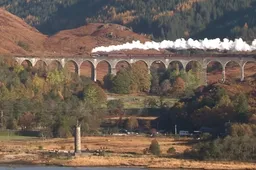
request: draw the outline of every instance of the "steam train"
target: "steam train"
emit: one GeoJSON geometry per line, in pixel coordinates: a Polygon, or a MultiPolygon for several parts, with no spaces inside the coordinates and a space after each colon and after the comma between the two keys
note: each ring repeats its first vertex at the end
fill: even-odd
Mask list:
{"type": "MultiPolygon", "coordinates": [[[[218,56],[223,56],[223,57],[231,55],[249,55],[253,53],[251,52],[237,52],[227,51],[209,50],[199,50],[192,49],[188,50],[166,50],[163,54],[159,54],[149,53],[148,54],[142,53],[138,53],[134,54],[134,53],[127,54],[123,52],[100,52],[92,53],[91,56],[95,58],[103,57],[114,58],[128,58],[133,57],[146,58],[163,57],[168,58],[174,56],[189,56],[193,55],[197,56],[204,55],[202,56],[208,55],[209,57],[218,56]]],[[[255,55],[255,52],[254,53],[255,55]]]]}
{"type": "Polygon", "coordinates": [[[92,53],[91,56],[95,58],[103,57],[116,58],[123,58],[138,57],[142,58],[145,57],[164,57],[162,56],[166,57],[170,57],[174,54],[151,54],[153,53],[145,54],[141,53],[131,54],[126,54],[122,52],[108,52],[110,53],[104,52],[98,52],[96,53],[92,53]]]}

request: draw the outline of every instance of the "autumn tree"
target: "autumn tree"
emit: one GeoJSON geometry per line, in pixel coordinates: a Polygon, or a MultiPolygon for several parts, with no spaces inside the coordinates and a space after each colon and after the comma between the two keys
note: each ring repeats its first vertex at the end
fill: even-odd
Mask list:
{"type": "Polygon", "coordinates": [[[149,76],[147,67],[143,67],[140,63],[136,63],[131,65],[131,68],[127,68],[120,70],[114,78],[108,77],[109,80],[110,78],[113,80],[112,83],[109,83],[107,80],[107,76],[106,79],[106,83],[112,84],[112,91],[116,93],[123,94],[135,93],[140,92],[149,92],[150,88],[150,74],[149,76]]]}
{"type": "Polygon", "coordinates": [[[98,105],[97,106],[101,104],[106,102],[106,95],[105,93],[98,85],[94,84],[89,84],[84,87],[83,95],[83,99],[88,102],[94,104],[98,105]]]}
{"type": "Polygon", "coordinates": [[[163,81],[160,86],[161,88],[161,93],[164,95],[168,95],[170,92],[172,88],[171,85],[170,81],[167,79],[163,81]]]}
{"type": "Polygon", "coordinates": [[[225,95],[223,95],[220,99],[220,100],[217,105],[219,107],[226,107],[233,106],[232,102],[230,98],[226,93],[225,95]]]}
{"type": "Polygon", "coordinates": [[[177,77],[174,83],[173,82],[173,86],[172,93],[178,96],[182,95],[184,93],[186,85],[185,81],[180,77],[177,77]]]}
{"type": "Polygon", "coordinates": [[[60,71],[56,69],[52,71],[47,74],[47,78],[46,81],[52,86],[59,90],[60,90],[61,86],[65,81],[65,76],[63,71],[60,71]]]}
{"type": "Polygon", "coordinates": [[[191,70],[187,72],[187,81],[186,81],[188,89],[189,88],[195,88],[200,85],[200,76],[199,78],[198,73],[195,69],[195,71],[191,70]]]}
{"type": "Polygon", "coordinates": [[[22,129],[23,130],[31,130],[32,128],[35,124],[35,117],[32,113],[28,112],[23,113],[19,118],[18,123],[18,124],[22,129]]]}
{"type": "Polygon", "coordinates": [[[248,120],[249,113],[248,110],[249,112],[249,107],[247,98],[245,94],[243,93],[239,93],[241,94],[237,94],[235,97],[234,102],[235,111],[239,114],[239,121],[244,122],[248,120]]]}
{"type": "Polygon", "coordinates": [[[134,86],[138,89],[135,89],[136,92],[149,92],[151,83],[150,80],[150,73],[149,75],[147,66],[143,65],[140,63],[136,63],[132,64],[131,68],[133,80],[133,82],[134,86]]]}
{"type": "Polygon", "coordinates": [[[126,125],[125,127],[129,130],[133,130],[139,127],[139,125],[138,121],[136,117],[133,116],[131,117],[127,120],[126,125]]]}

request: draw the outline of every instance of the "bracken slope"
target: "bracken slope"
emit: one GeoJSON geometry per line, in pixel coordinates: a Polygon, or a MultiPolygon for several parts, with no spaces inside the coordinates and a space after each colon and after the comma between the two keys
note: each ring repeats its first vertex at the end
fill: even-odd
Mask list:
{"type": "Polygon", "coordinates": [[[34,28],[26,24],[23,20],[18,17],[17,17],[2,9],[0,9],[0,52],[1,54],[22,55],[27,55],[33,53],[39,53],[44,50],[43,43],[46,39],[48,37],[42,34],[34,28]]]}
{"type": "Polygon", "coordinates": [[[51,36],[47,36],[39,32],[39,31],[25,23],[23,20],[18,17],[11,14],[3,9],[0,9],[0,54],[5,55],[21,55],[48,56],[66,56],[89,55],[92,49],[97,46],[104,46],[122,44],[126,42],[130,42],[134,40],[139,40],[144,42],[150,39],[147,36],[134,33],[129,29],[127,27],[115,24],[88,24],[84,26],[74,29],[61,31],[51,36]]]}

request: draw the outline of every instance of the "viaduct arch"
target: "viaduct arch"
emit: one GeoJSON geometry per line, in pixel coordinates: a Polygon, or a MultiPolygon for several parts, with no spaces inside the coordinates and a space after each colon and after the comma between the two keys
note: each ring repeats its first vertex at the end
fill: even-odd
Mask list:
{"type": "Polygon", "coordinates": [[[97,80],[97,66],[100,62],[104,62],[104,61],[108,63],[110,67],[110,73],[116,75],[117,71],[116,68],[117,64],[121,61],[125,61],[130,65],[137,62],[144,62],[148,68],[149,71],[153,63],[157,62],[161,62],[165,65],[165,69],[169,67],[170,63],[177,62],[181,63],[182,66],[185,70],[191,61],[196,61],[200,65],[202,70],[202,74],[204,77],[205,83],[207,83],[207,67],[209,63],[213,62],[217,62],[221,64],[222,68],[222,81],[225,82],[226,80],[226,71],[225,69],[228,63],[232,61],[237,63],[241,70],[241,78],[240,76],[241,81],[244,81],[245,75],[245,71],[244,71],[246,63],[251,62],[256,62],[256,55],[234,55],[230,54],[229,56],[223,56],[219,55],[213,56],[182,56],[160,55],[156,56],[152,55],[153,56],[147,55],[146,57],[138,56],[131,56],[131,55],[123,57],[112,57],[104,56],[90,57],[82,56],[66,58],[58,57],[51,57],[53,58],[47,57],[44,58],[40,57],[13,57],[20,65],[25,61],[31,63],[33,68],[39,61],[45,63],[47,67],[53,62],[58,62],[63,69],[67,63],[71,61],[75,65],[76,73],[80,76],[81,71],[81,66],[83,62],[87,62],[91,63],[93,73],[91,78],[95,81],[97,80]]]}

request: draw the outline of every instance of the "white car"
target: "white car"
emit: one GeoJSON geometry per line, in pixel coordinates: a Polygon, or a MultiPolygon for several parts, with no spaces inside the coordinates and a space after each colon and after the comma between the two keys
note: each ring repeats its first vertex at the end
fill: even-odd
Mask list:
{"type": "Polygon", "coordinates": [[[190,136],[190,135],[189,131],[187,131],[181,130],[180,132],[179,130],[179,135],[182,136],[190,136]]]}

